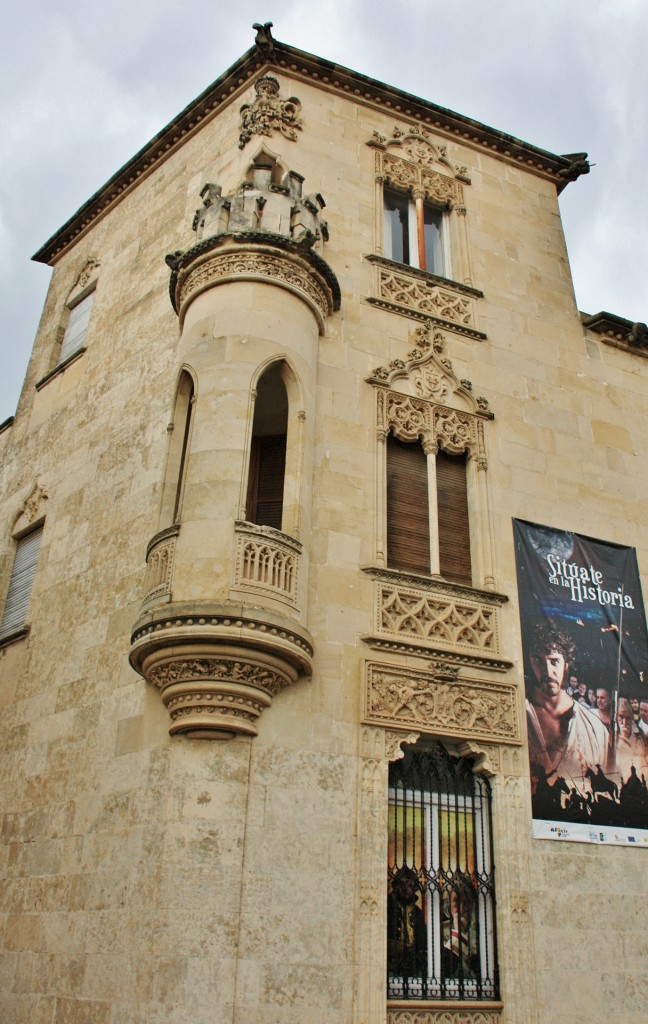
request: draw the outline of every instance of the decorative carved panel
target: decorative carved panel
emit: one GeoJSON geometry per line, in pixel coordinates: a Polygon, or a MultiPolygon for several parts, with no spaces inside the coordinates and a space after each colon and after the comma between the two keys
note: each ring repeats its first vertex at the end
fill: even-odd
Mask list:
{"type": "Polygon", "coordinates": [[[172,577],[176,543],[179,527],[174,526],[156,535],[149,544],[147,552],[147,564],[144,588],[144,608],[158,602],[163,598],[170,599],[172,577]]]}
{"type": "Polygon", "coordinates": [[[502,1018],[499,1010],[451,1009],[425,1009],[417,1010],[388,1008],[387,1015],[387,1024],[500,1024],[502,1018]]]}
{"type": "Polygon", "coordinates": [[[293,539],[277,531],[240,521],[235,524],[236,536],[236,550],[234,572],[234,587],[254,593],[276,597],[292,605],[296,603],[301,548],[301,544],[293,539]]]}
{"type": "Polygon", "coordinates": [[[376,627],[379,632],[394,637],[406,637],[415,639],[436,649],[448,647],[500,656],[498,607],[494,604],[442,593],[378,582],[376,586],[376,627]]]}
{"type": "Polygon", "coordinates": [[[414,272],[389,266],[377,266],[377,295],[379,301],[431,316],[448,323],[458,325],[462,328],[476,329],[473,298],[446,284],[441,285],[432,280],[414,272]]]}
{"type": "Polygon", "coordinates": [[[512,684],[453,679],[443,667],[430,670],[401,667],[377,663],[367,663],[366,671],[364,720],[368,723],[399,728],[415,727],[423,731],[454,737],[468,738],[472,736],[498,742],[519,743],[519,716],[517,711],[516,688],[512,684]]]}
{"type": "Polygon", "coordinates": [[[444,333],[429,321],[416,328],[411,338],[415,346],[404,359],[395,358],[386,366],[377,367],[367,381],[371,383],[408,390],[412,396],[446,407],[459,408],[492,419],[488,401],[484,396],[474,396],[472,381],[464,379],[460,380],[453,371],[451,360],[447,356],[447,341],[444,333]]]}

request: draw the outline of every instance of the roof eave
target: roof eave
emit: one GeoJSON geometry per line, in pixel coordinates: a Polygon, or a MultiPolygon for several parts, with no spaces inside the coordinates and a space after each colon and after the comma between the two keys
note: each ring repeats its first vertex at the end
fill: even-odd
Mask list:
{"type": "Polygon", "coordinates": [[[435,131],[477,148],[487,150],[500,159],[553,181],[559,194],[569,182],[589,171],[586,153],[559,156],[538,148],[474,120],[339,65],[274,40],[273,62],[268,63],[268,53],[255,44],[143,147],[96,192],[62,226],[32,257],[37,262],[51,264],[101,216],[235,97],[263,67],[284,72],[293,78],[312,80],[323,87],[348,95],[363,104],[383,110],[393,116],[418,122],[435,131]]]}

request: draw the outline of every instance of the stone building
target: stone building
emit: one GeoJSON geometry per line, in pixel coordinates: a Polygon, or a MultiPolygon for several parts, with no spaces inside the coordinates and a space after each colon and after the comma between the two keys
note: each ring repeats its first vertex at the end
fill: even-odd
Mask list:
{"type": "Polygon", "coordinates": [[[608,313],[582,318],[575,304],[558,203],[560,191],[589,169],[584,154],[558,156],[273,39],[269,26],[257,27],[255,45],[94,195],[35,255],[54,272],[16,415],[0,428],[0,702],[2,709],[2,883],[0,1018],[10,1024],[537,1024],[638,1021],[646,1006],[645,854],[638,849],[532,839],[523,667],[512,519],[542,523],[637,548],[640,567],[648,563],[643,524],[648,495],[646,329],[608,313]]]}

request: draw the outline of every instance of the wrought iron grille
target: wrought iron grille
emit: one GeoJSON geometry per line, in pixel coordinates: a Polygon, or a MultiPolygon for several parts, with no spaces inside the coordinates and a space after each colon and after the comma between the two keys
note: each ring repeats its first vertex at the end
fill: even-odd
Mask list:
{"type": "Polygon", "coordinates": [[[388,998],[403,1000],[493,1000],[499,997],[496,949],[495,898],[491,819],[491,790],[487,779],[473,773],[472,761],[451,756],[439,742],[428,750],[409,750],[402,760],[390,764],[390,788],[388,862],[388,998]]]}

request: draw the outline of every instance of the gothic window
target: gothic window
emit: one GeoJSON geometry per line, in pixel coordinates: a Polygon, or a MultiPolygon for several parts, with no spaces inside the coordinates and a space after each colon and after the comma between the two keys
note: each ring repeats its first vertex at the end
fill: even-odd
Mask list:
{"type": "Polygon", "coordinates": [[[447,228],[443,210],[420,197],[415,200],[408,195],[385,187],[383,194],[384,213],[383,228],[383,247],[385,256],[394,260],[440,276],[449,276],[446,254],[447,248],[445,237],[447,228]]]}
{"type": "Polygon", "coordinates": [[[377,437],[376,486],[376,566],[440,578],[451,583],[488,590],[494,589],[491,512],[486,477],[485,423],[492,417],[486,398],[474,395],[470,380],[458,379],[446,354],[446,337],[427,323],[414,331],[416,345],[406,357],[395,359],[387,366],[377,367],[367,381],[376,387],[377,437]]]}
{"type": "Polygon", "coordinates": [[[194,379],[187,370],[183,370],[178,385],[172,422],[170,426],[171,433],[162,498],[160,522],[162,529],[180,522],[181,505],[186,475],[194,405],[194,379]]]}
{"type": "Polygon", "coordinates": [[[455,456],[442,451],[427,457],[420,442],[406,443],[390,434],[387,439],[387,560],[389,567],[424,574],[437,573],[450,581],[472,586],[472,577],[465,452],[455,456]],[[435,480],[431,517],[430,500],[429,459],[433,460],[432,470],[435,480]]]}
{"type": "Polygon", "coordinates": [[[439,551],[439,569],[441,576],[449,580],[470,586],[472,582],[472,574],[468,509],[467,472],[467,458],[465,452],[458,455],[448,454],[440,449],[435,458],[439,551]]]}
{"type": "Polygon", "coordinates": [[[246,518],[249,522],[282,530],[283,518],[288,429],[288,396],[282,376],[282,363],[274,363],[262,375],[257,385],[250,454],[246,508],[246,518]]]}
{"type": "Polygon", "coordinates": [[[488,779],[474,774],[471,761],[451,756],[439,742],[428,748],[420,747],[408,750],[403,759],[389,765],[389,823],[387,880],[387,996],[393,1000],[494,1000],[498,998],[498,976],[496,950],[494,875],[491,830],[491,794],[488,779]]]}
{"type": "Polygon", "coordinates": [[[43,533],[42,525],[17,540],[13,565],[3,615],[0,624],[0,642],[24,629],[27,623],[27,615],[43,533]]]}
{"type": "Polygon", "coordinates": [[[387,545],[388,563],[390,567],[408,571],[429,574],[431,565],[430,558],[430,543],[427,458],[420,443],[406,443],[389,434],[387,441],[387,545]]]}

